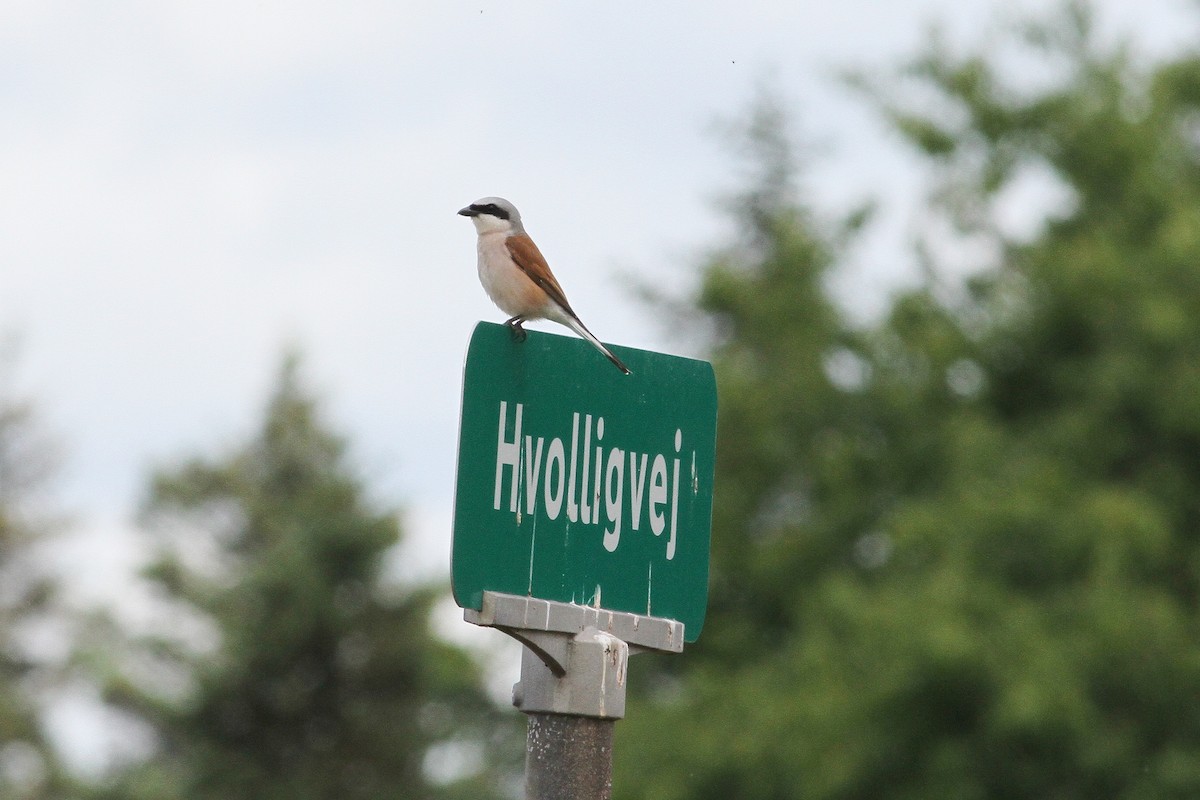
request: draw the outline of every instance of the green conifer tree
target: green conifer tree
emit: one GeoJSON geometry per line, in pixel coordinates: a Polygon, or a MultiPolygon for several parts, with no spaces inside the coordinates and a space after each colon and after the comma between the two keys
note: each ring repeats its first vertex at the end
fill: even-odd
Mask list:
{"type": "Polygon", "coordinates": [[[116,774],[100,796],[173,798],[436,798],[497,796],[499,782],[492,766],[494,710],[482,691],[478,668],[464,652],[439,640],[430,629],[430,610],[439,593],[431,588],[404,588],[388,580],[384,561],[401,538],[396,514],[373,504],[346,458],[346,444],[325,427],[313,398],[300,385],[294,358],[286,363],[257,436],[225,458],[193,460],[155,476],[144,516],[157,539],[161,554],[147,574],[193,635],[142,640],[129,664],[108,686],[108,697],[150,728],[155,743],[150,757],[116,774]],[[431,777],[427,761],[437,749],[458,755],[463,775],[431,777]]]}
{"type": "Polygon", "coordinates": [[[742,240],[705,266],[698,308],[720,334],[713,352],[721,398],[714,538],[713,603],[704,638],[675,662],[634,662],[631,687],[648,686],[618,731],[617,797],[872,800],[931,798],[1183,798],[1200,796],[1200,725],[1189,711],[1200,691],[1200,282],[1200,55],[1192,52],[1147,67],[1093,33],[1086,7],[1072,4],[1064,16],[999,43],[1007,50],[960,54],[935,41],[897,85],[886,81],[877,95],[887,114],[927,159],[939,187],[929,213],[971,237],[972,247],[942,247],[925,283],[895,297],[881,322],[855,329],[825,299],[821,277],[843,260],[838,235],[785,193],[753,189],[747,196],[772,198],[767,212],[742,213],[742,240]],[[1066,199],[1032,234],[1008,231],[1002,209],[1019,181],[1033,174],[1056,185],[1066,199]],[[1012,72],[1014,44],[1038,70],[1012,72]]]}
{"type": "Polygon", "coordinates": [[[54,449],[37,428],[33,404],[20,397],[14,385],[12,352],[5,346],[0,348],[0,797],[18,800],[37,800],[62,797],[70,783],[43,729],[43,716],[56,671],[31,644],[37,640],[37,634],[56,619],[62,619],[62,611],[57,602],[57,585],[47,567],[45,550],[39,548],[53,532],[55,524],[48,518],[44,490],[57,462],[54,449]]]}

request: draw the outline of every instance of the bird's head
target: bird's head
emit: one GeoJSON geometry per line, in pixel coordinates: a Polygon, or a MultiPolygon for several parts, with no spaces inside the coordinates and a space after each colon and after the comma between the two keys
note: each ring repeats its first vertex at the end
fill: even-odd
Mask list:
{"type": "Polygon", "coordinates": [[[494,232],[515,233],[524,233],[519,212],[511,202],[499,197],[484,197],[457,211],[459,215],[470,217],[479,234],[494,232]]]}

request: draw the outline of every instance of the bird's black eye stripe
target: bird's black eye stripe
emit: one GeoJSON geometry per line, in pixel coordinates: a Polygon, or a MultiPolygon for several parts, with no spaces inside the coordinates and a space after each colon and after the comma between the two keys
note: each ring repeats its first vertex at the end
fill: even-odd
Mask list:
{"type": "Polygon", "coordinates": [[[510,218],[509,212],[495,204],[490,203],[488,204],[471,204],[470,209],[478,214],[488,214],[506,220],[510,218]]]}

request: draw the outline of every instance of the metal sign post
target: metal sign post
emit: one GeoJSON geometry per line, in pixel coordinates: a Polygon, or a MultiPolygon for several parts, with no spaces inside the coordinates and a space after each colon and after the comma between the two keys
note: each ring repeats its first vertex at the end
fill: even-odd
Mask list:
{"type": "Polygon", "coordinates": [[[684,642],[683,625],[677,621],[485,591],[481,610],[465,609],[464,619],[475,624],[498,628],[524,644],[520,682],[513,687],[513,704],[529,716],[526,758],[526,797],[530,800],[580,800],[611,796],[613,729],[615,720],[624,717],[628,655],[649,650],[681,652],[684,642]]]}
{"type": "Polygon", "coordinates": [[[452,570],[454,594],[467,622],[496,628],[523,642],[521,681],[514,687],[513,704],[529,716],[525,795],[532,800],[578,800],[610,797],[613,723],[624,715],[628,655],[649,650],[678,653],[700,634],[706,606],[717,398],[711,364],[628,348],[614,348],[634,373],[623,376],[581,340],[530,331],[526,342],[514,342],[506,327],[480,322],[471,338],[465,371],[456,494],[452,570]]]}

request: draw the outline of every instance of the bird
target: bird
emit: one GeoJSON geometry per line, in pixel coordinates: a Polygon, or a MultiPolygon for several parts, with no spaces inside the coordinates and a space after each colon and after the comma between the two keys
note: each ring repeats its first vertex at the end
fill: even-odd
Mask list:
{"type": "Polygon", "coordinates": [[[492,301],[505,313],[512,315],[505,323],[518,341],[524,341],[526,333],[522,325],[526,320],[547,319],[566,326],[587,341],[604,355],[625,375],[632,374],[627,366],[590,332],[572,308],[547,262],[524,228],[519,211],[510,201],[499,197],[484,197],[459,210],[457,214],[471,218],[478,235],[478,274],[484,289],[492,301]]]}

